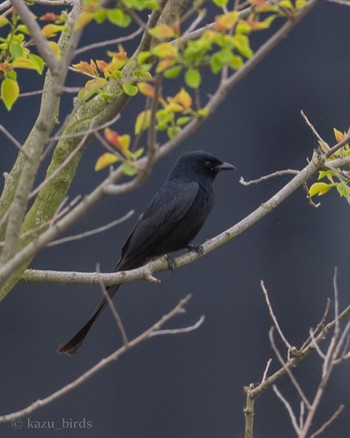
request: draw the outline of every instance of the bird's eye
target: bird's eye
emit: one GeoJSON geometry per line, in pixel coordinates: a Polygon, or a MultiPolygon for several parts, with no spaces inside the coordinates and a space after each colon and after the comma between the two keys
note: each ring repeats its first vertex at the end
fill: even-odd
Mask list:
{"type": "Polygon", "coordinates": [[[212,167],[212,163],[208,160],[207,161],[206,160],[204,164],[205,166],[205,167],[210,169],[212,167]]]}

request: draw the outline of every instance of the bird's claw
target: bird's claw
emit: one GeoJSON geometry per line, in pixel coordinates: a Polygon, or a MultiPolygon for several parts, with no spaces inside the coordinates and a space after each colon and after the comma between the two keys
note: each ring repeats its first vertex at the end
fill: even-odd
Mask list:
{"type": "Polygon", "coordinates": [[[165,257],[166,257],[166,262],[167,260],[169,270],[170,270],[172,274],[173,272],[176,267],[176,262],[174,258],[167,254],[165,257]]]}
{"type": "Polygon", "coordinates": [[[187,248],[190,251],[194,251],[198,254],[202,256],[204,255],[204,249],[202,245],[187,245],[186,249],[187,248]]]}

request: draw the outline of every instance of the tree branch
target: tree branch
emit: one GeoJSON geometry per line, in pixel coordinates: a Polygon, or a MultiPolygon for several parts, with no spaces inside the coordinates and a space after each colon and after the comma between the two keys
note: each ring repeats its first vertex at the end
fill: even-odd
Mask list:
{"type": "Polygon", "coordinates": [[[117,360],[130,349],[135,347],[153,336],[155,336],[154,333],[159,334],[160,329],[170,320],[177,315],[186,312],[185,307],[192,295],[187,295],[169,312],[163,316],[158,321],[145,331],[133,339],[128,341],[127,345],[122,346],[108,356],[102,359],[96,364],[70,383],[48,396],[33,403],[21,410],[0,416],[0,423],[9,422],[22,417],[27,416],[38,409],[48,405],[59,398],[76,388],[85,382],[108,365],[117,360]]]}
{"type": "MultiPolygon", "coordinates": [[[[176,269],[193,262],[208,253],[218,248],[242,233],[270,213],[323,166],[324,161],[322,157],[314,153],[313,157],[308,165],[303,169],[288,183],[267,201],[239,222],[203,244],[203,253],[192,251],[175,258],[176,269]]],[[[103,187],[100,186],[91,194],[85,198],[84,205],[80,204],[70,213],[49,230],[39,237],[37,241],[29,245],[19,253],[5,266],[0,271],[0,282],[12,269],[16,269],[16,265],[26,256],[23,254],[32,254],[38,247],[42,247],[74,221],[74,216],[79,213],[78,209],[86,211],[89,208],[97,201],[103,192],[103,187]]],[[[168,270],[168,262],[162,257],[143,266],[138,269],[110,274],[99,274],[99,278],[107,285],[118,284],[146,278],[149,274],[153,274],[161,271],[168,270]]],[[[98,280],[95,273],[64,272],[58,271],[42,271],[37,274],[38,271],[28,270],[22,279],[29,281],[57,281],[67,283],[98,284],[98,280]]],[[[131,182],[123,185],[117,186],[122,192],[131,182]]],[[[160,149],[155,159],[161,155],[162,149],[160,149]]],[[[113,178],[116,174],[112,173],[109,178],[113,178]]],[[[103,182],[104,186],[108,186],[108,182],[103,182]]]]}
{"type": "Polygon", "coordinates": [[[286,38],[286,37],[309,12],[315,7],[319,0],[310,0],[302,10],[290,20],[285,23],[280,29],[267,40],[241,68],[228,78],[221,81],[217,89],[210,99],[205,108],[208,112],[208,116],[195,119],[189,123],[172,139],[163,145],[163,152],[173,149],[198,130],[199,127],[206,121],[208,117],[215,113],[215,111],[224,100],[228,93],[260,63],[278,44],[286,38]]]}

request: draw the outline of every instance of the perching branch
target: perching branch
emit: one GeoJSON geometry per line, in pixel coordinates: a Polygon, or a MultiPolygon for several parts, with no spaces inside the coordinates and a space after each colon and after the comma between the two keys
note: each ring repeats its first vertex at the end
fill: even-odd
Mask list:
{"type": "MultiPolygon", "coordinates": [[[[208,253],[220,247],[248,229],[268,214],[270,213],[322,167],[324,162],[323,157],[315,153],[307,166],[303,169],[288,183],[267,201],[261,205],[250,214],[239,222],[213,238],[208,240],[202,245],[203,249],[202,253],[193,251],[175,258],[176,269],[193,262],[208,253]]],[[[98,280],[95,273],[68,272],[54,271],[41,271],[27,270],[23,278],[26,281],[56,282],[90,284],[98,284],[98,280]]],[[[99,278],[107,285],[118,284],[138,280],[145,279],[151,274],[169,269],[168,268],[168,263],[163,257],[134,270],[109,274],[100,274],[99,278]]],[[[108,187],[108,182],[96,189],[92,194],[85,198],[84,205],[80,204],[70,213],[42,235],[38,239],[36,245],[45,245],[61,231],[67,227],[67,223],[74,220],[74,216],[77,209],[84,209],[85,212],[99,197],[99,191],[103,191],[103,187],[108,187]]],[[[7,267],[0,268],[0,281],[4,275],[12,269],[16,269],[16,265],[24,255],[36,250],[34,243],[29,245],[16,255],[14,259],[8,263],[7,267]]],[[[162,147],[156,154],[156,160],[162,153],[162,147]]],[[[115,189],[123,190],[124,185],[118,185],[115,189]]],[[[111,174],[109,178],[115,178],[115,171],[111,174]]]]}

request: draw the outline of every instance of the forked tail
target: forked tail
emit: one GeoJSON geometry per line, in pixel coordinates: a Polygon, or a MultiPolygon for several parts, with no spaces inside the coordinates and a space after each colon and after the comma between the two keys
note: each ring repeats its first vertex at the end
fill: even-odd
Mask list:
{"type": "MultiPolygon", "coordinates": [[[[81,329],[67,342],[63,345],[59,347],[58,352],[64,354],[71,356],[75,354],[78,349],[83,342],[90,329],[97,318],[101,312],[107,304],[106,298],[103,298],[98,305],[95,311],[89,319],[81,329]]],[[[109,297],[112,298],[119,288],[121,286],[119,285],[109,287],[107,290],[109,297]]]]}

